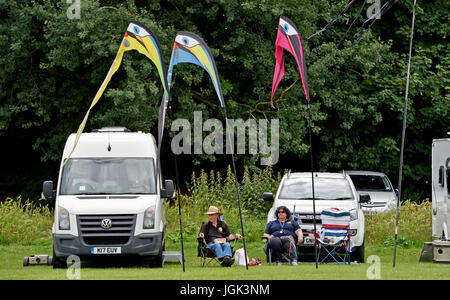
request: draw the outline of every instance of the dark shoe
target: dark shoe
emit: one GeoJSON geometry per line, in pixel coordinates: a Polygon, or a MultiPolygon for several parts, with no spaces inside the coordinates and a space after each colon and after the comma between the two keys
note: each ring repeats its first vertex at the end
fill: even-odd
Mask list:
{"type": "Polygon", "coordinates": [[[229,256],[225,256],[223,259],[223,264],[226,266],[230,266],[234,263],[234,259],[233,258],[229,256]]]}
{"type": "Polygon", "coordinates": [[[218,257],[218,260],[221,265],[221,266],[225,266],[224,257],[220,257],[219,259],[218,257]]]}

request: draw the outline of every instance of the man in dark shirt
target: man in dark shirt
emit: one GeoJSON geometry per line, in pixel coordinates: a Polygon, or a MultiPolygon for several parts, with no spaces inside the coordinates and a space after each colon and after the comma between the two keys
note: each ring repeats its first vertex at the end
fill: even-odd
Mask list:
{"type": "Polygon", "coordinates": [[[217,256],[222,266],[230,266],[234,263],[234,259],[232,257],[232,253],[230,244],[226,242],[227,236],[231,240],[238,238],[239,239],[243,237],[238,234],[235,235],[231,234],[227,224],[225,222],[218,219],[223,214],[219,212],[218,208],[214,206],[210,206],[208,210],[207,214],[209,218],[209,223],[203,224],[200,230],[199,237],[204,238],[209,247],[213,249],[217,256]]]}

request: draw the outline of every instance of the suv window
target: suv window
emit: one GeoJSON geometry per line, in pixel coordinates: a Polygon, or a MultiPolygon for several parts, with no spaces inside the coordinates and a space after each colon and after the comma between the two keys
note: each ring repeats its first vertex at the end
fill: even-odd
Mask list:
{"type": "Polygon", "coordinates": [[[370,190],[381,191],[392,192],[392,188],[386,176],[374,175],[350,175],[356,189],[359,190],[370,190]]]}
{"type": "MultiPolygon", "coordinates": [[[[353,193],[349,181],[343,178],[314,178],[314,192],[316,200],[349,200],[353,199],[353,193]]],[[[285,179],[279,195],[279,199],[308,200],[312,199],[312,193],[311,178],[303,178],[285,179]]]]}

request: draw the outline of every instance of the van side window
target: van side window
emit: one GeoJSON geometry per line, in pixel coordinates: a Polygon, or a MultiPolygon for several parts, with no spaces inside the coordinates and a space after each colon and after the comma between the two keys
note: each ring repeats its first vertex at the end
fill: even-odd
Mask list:
{"type": "Polygon", "coordinates": [[[440,166],[439,171],[439,182],[438,180],[439,185],[443,187],[444,185],[445,171],[444,166],[440,166]]]}
{"type": "Polygon", "coordinates": [[[447,188],[447,195],[450,195],[450,168],[447,168],[446,174],[447,188]]]}
{"type": "Polygon", "coordinates": [[[446,168],[446,173],[444,176],[444,182],[445,180],[445,175],[446,175],[447,191],[447,196],[450,196],[450,158],[449,156],[446,160],[445,166],[446,168]]]}

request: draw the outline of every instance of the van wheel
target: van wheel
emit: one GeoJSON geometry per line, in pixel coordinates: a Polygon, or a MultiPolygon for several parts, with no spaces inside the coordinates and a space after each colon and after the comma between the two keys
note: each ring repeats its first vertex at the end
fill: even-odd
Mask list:
{"type": "Polygon", "coordinates": [[[63,269],[67,268],[67,262],[65,258],[60,258],[55,255],[55,252],[53,247],[53,254],[52,261],[53,269],[63,269]]]}
{"type": "Polygon", "coordinates": [[[355,261],[359,263],[364,263],[365,261],[365,241],[363,241],[362,245],[358,247],[355,247],[356,250],[352,252],[350,257],[352,261],[355,261]]]}
{"type": "Polygon", "coordinates": [[[162,268],[163,264],[162,263],[162,254],[154,258],[150,261],[149,266],[151,268],[162,268]]]}
{"type": "Polygon", "coordinates": [[[163,264],[163,259],[162,255],[163,247],[165,246],[161,245],[158,255],[150,260],[149,265],[150,268],[162,268],[163,264]]]}

